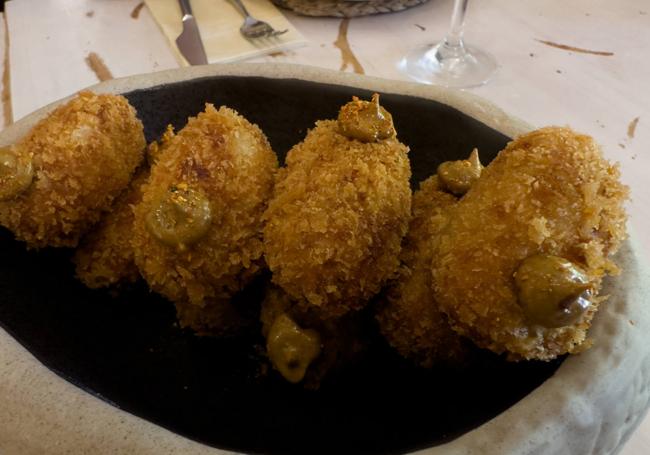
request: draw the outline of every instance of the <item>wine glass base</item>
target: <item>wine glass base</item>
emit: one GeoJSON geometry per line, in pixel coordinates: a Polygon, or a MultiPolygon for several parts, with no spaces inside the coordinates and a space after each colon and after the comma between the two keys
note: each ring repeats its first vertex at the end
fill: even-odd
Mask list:
{"type": "Polygon", "coordinates": [[[398,68],[412,79],[422,83],[439,85],[452,88],[466,88],[480,86],[487,82],[497,69],[497,62],[493,56],[477,48],[465,45],[458,54],[446,55],[444,41],[436,45],[426,45],[415,49],[407,54],[398,64],[398,68]]]}

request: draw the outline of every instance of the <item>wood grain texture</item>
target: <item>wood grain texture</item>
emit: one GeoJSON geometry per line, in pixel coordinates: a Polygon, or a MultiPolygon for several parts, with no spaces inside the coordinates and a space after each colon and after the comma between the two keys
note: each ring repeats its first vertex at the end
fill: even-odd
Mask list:
{"type": "Polygon", "coordinates": [[[36,0],[15,0],[7,3],[5,7],[9,33],[12,38],[9,44],[11,67],[11,79],[12,105],[15,121],[38,108],[97,82],[98,78],[86,61],[88,54],[93,52],[100,56],[114,77],[120,77],[178,67],[177,63],[165,40],[146,8],[141,9],[138,20],[133,20],[130,15],[139,2],[135,0],[105,1],[100,0],[47,2],[36,0]]]}
{"type": "Polygon", "coordinates": [[[613,56],[614,54],[613,52],[605,51],[599,51],[581,48],[565,44],[557,43],[551,41],[545,40],[536,40],[539,42],[548,46],[567,51],[594,55],[605,56],[613,56]]]}
{"type": "Polygon", "coordinates": [[[108,80],[113,79],[113,76],[103,60],[98,54],[94,52],[90,52],[85,59],[86,62],[89,67],[95,74],[97,78],[100,82],[108,80]]]}

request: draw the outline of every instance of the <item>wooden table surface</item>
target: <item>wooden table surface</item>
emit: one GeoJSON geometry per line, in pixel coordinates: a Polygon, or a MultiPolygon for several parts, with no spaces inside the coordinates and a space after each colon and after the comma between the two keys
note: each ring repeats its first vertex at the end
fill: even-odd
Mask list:
{"type": "MultiPolygon", "coordinates": [[[[630,228],[635,231],[645,251],[650,251],[650,186],[646,182],[650,165],[650,4],[642,0],[621,0],[614,2],[603,0],[530,0],[523,2],[494,0],[470,2],[466,31],[467,41],[490,51],[499,62],[498,72],[489,83],[471,91],[494,102],[508,112],[536,126],[567,125],[593,136],[601,143],[608,158],[620,162],[624,181],[632,188],[632,199],[629,204],[630,228]]],[[[5,123],[23,116],[39,107],[107,77],[119,77],[177,67],[178,63],[148,10],[137,0],[13,0],[6,3],[7,34],[0,26],[0,42],[6,58],[3,63],[2,116],[5,123]]],[[[397,69],[397,62],[410,48],[439,40],[447,30],[452,0],[431,0],[423,5],[404,12],[352,19],[302,17],[286,12],[288,19],[310,41],[306,47],[256,58],[251,61],[291,62],[394,79],[407,79],[397,69]]],[[[646,418],[620,453],[624,455],[645,455],[650,453],[650,418],[646,418]]]]}

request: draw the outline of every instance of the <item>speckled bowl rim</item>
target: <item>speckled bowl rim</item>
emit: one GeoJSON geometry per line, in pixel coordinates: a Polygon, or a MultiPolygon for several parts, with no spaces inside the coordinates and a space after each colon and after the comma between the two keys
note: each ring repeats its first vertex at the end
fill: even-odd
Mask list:
{"type": "MultiPolygon", "coordinates": [[[[476,429],[446,444],[422,450],[418,453],[436,455],[500,453],[505,454],[603,454],[616,453],[645,415],[649,403],[650,347],[650,310],[647,303],[650,292],[650,271],[640,255],[640,247],[632,234],[617,257],[626,273],[616,279],[607,281],[603,292],[611,296],[595,318],[590,334],[595,341],[594,347],[582,354],[568,358],[552,377],[512,407],[476,429]]],[[[6,332],[0,329],[0,453],[20,454],[99,453],[140,454],[217,454],[232,453],[197,443],[119,409],[66,381],[44,366],[6,332]]],[[[361,88],[434,100],[448,105],[511,137],[532,129],[525,122],[508,115],[493,104],[467,92],[288,64],[228,64],[184,68],[108,81],[88,88],[98,93],[120,93],[181,81],[221,75],[296,79],[361,88]]],[[[22,119],[0,133],[0,146],[13,142],[65,99],[47,106],[22,119]]]]}

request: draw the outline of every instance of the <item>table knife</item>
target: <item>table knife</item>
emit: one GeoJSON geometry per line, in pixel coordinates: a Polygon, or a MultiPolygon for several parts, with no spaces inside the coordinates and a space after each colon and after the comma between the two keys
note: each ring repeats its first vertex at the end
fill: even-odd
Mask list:
{"type": "Polygon", "coordinates": [[[208,63],[206,54],[196,21],[193,15],[189,0],[179,0],[180,8],[181,6],[183,30],[176,40],[177,47],[186,60],[192,65],[200,65],[208,63]]]}

